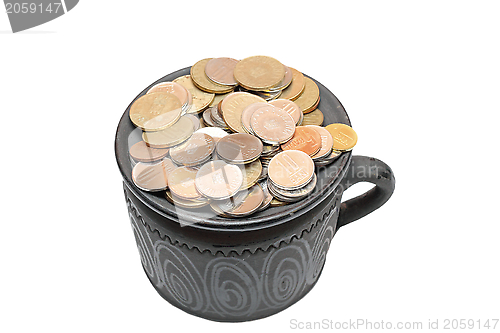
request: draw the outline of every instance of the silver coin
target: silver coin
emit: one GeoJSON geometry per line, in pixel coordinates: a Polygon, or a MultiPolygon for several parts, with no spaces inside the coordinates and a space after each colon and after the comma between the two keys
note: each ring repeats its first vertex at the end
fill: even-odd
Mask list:
{"type": "Polygon", "coordinates": [[[312,180],[303,187],[293,190],[285,190],[278,187],[270,180],[268,182],[268,188],[271,194],[279,200],[286,202],[295,202],[301,200],[309,195],[316,188],[317,178],[316,174],[313,174],[312,180]]]}

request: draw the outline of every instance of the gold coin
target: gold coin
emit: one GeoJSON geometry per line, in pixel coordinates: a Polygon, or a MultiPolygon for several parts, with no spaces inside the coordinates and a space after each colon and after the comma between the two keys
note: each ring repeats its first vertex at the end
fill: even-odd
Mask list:
{"type": "Polygon", "coordinates": [[[330,124],[324,128],[332,135],[334,143],[333,144],[333,149],[339,151],[348,151],[352,149],[356,144],[358,139],[357,134],[350,126],[344,124],[338,123],[330,124]]]}
{"type": "Polygon", "coordinates": [[[318,97],[318,99],[315,104],[311,107],[305,110],[303,110],[303,114],[307,114],[313,112],[318,106],[320,102],[321,97],[318,97]]]}
{"type": "Polygon", "coordinates": [[[242,186],[240,190],[246,189],[251,187],[256,184],[260,177],[262,172],[262,166],[261,161],[257,160],[249,164],[242,166],[240,166],[243,176],[243,182],[242,186]]]}
{"type": "Polygon", "coordinates": [[[223,100],[221,104],[221,108],[224,120],[229,128],[234,132],[243,133],[247,133],[244,129],[241,121],[242,113],[245,108],[251,104],[260,102],[263,103],[267,102],[262,98],[252,94],[243,92],[236,92],[229,95],[223,100]]]}
{"type": "Polygon", "coordinates": [[[130,109],[129,115],[133,124],[145,131],[157,131],[168,127],[175,123],[179,118],[181,114],[182,103],[174,94],[162,92],[143,95],[134,102],[130,109]]]}
{"type": "Polygon", "coordinates": [[[270,207],[275,207],[284,206],[288,204],[287,202],[280,201],[275,198],[273,198],[270,203],[270,207]]]}
{"type": "Polygon", "coordinates": [[[213,82],[206,76],[205,71],[205,65],[213,58],[208,58],[199,61],[191,67],[190,73],[193,84],[202,90],[211,93],[223,94],[232,91],[234,87],[221,85],[213,82]]]}
{"type": "Polygon", "coordinates": [[[285,75],[281,82],[277,85],[273,87],[269,90],[269,92],[276,91],[280,90],[281,92],[283,90],[291,84],[293,77],[293,73],[291,69],[289,67],[285,66],[285,75]]]}
{"type": "Polygon", "coordinates": [[[283,79],[285,75],[285,67],[277,60],[273,58],[265,56],[253,56],[244,59],[237,63],[234,69],[234,77],[238,83],[246,89],[257,90],[265,90],[273,87],[279,84],[283,79]]]}
{"type": "Polygon", "coordinates": [[[148,94],[149,94],[157,92],[165,92],[173,94],[177,97],[178,97],[184,109],[187,105],[189,101],[189,97],[188,92],[185,87],[182,86],[175,82],[162,82],[149,89],[147,93],[148,94]]]}
{"type": "Polygon", "coordinates": [[[217,106],[223,99],[233,92],[232,90],[231,92],[223,94],[216,94],[214,100],[210,103],[209,107],[217,106]]]}
{"type": "Polygon", "coordinates": [[[318,102],[319,96],[319,89],[316,83],[312,79],[305,77],[305,86],[304,90],[300,96],[294,101],[301,109],[305,113],[313,110],[314,105],[318,102]]]}
{"type": "Polygon", "coordinates": [[[192,97],[192,104],[191,108],[186,112],[190,113],[199,113],[205,109],[211,104],[215,97],[215,94],[206,92],[199,89],[195,86],[192,80],[190,75],[186,75],[179,77],[172,81],[179,84],[191,93],[192,97]]]}
{"type": "Polygon", "coordinates": [[[168,148],[179,144],[183,142],[189,138],[194,131],[194,127],[192,122],[190,118],[183,116],[172,126],[160,131],[152,132],[143,132],[142,137],[145,142],[149,146],[157,148],[168,148]]]}
{"type": "Polygon", "coordinates": [[[302,124],[303,126],[314,125],[320,126],[322,125],[324,120],[324,116],[322,112],[318,109],[315,109],[315,110],[311,112],[304,115],[303,118],[302,124]]]}
{"type": "Polygon", "coordinates": [[[281,95],[280,98],[284,99],[288,99],[293,101],[297,99],[302,93],[305,87],[305,78],[303,74],[295,69],[290,67],[291,70],[293,75],[292,76],[292,81],[287,88],[283,90],[281,95]]]}
{"type": "Polygon", "coordinates": [[[179,167],[170,172],[168,176],[168,186],[171,192],[178,197],[184,199],[196,199],[201,198],[200,193],[196,190],[195,181],[198,170],[194,168],[184,167],[179,167]]]}
{"type": "Polygon", "coordinates": [[[165,194],[166,194],[166,199],[171,203],[177,206],[184,208],[192,209],[199,208],[203,207],[209,204],[208,200],[204,198],[196,199],[183,199],[173,195],[168,189],[165,194]]]}

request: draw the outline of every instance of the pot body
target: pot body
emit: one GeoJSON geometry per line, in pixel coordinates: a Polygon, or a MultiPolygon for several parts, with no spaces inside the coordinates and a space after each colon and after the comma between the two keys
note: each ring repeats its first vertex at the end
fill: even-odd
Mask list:
{"type": "Polygon", "coordinates": [[[227,248],[227,239],[234,239],[235,244],[245,240],[238,240],[241,233],[220,233],[213,238],[212,250],[202,250],[197,244],[198,238],[204,238],[206,233],[187,226],[175,225],[142,203],[128,187],[124,185],[125,195],[130,219],[143,267],[149,279],[160,295],[173,305],[191,314],[215,321],[246,321],[266,317],[283,310],[303,297],[315,284],[322,270],[330,243],[335,233],[338,219],[341,193],[336,192],[327,198],[305,217],[291,223],[272,227],[278,230],[249,231],[255,251],[248,250],[236,251],[216,251],[218,247],[227,248]],[[172,240],[178,237],[174,233],[181,232],[186,242],[182,244],[172,240]],[[226,239],[217,243],[217,238],[226,239]]]}

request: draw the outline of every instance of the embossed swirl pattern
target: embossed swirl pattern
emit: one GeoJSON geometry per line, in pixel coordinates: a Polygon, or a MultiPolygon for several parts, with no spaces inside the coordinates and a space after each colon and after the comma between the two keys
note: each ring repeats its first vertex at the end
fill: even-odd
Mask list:
{"type": "Polygon", "coordinates": [[[237,257],[218,257],[210,256],[210,260],[203,254],[180,247],[163,240],[149,230],[131,201],[127,200],[132,225],[142,263],[147,274],[155,286],[163,292],[164,296],[179,307],[199,313],[209,313],[221,318],[250,318],[258,312],[268,309],[279,311],[300,297],[307,286],[313,284],[317,279],[324,263],[327,250],[334,233],[334,227],[329,223],[321,223],[321,227],[311,230],[311,239],[315,241],[312,246],[305,239],[295,239],[289,244],[284,244],[279,248],[270,250],[263,263],[237,257]],[[200,257],[203,263],[200,268],[200,257]],[[199,273],[202,268],[203,274],[199,273]]]}

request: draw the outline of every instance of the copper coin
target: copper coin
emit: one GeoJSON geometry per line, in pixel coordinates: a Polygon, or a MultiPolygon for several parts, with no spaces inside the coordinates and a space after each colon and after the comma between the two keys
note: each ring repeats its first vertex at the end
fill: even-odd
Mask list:
{"type": "Polygon", "coordinates": [[[291,84],[293,77],[293,73],[290,67],[284,66],[285,70],[285,74],[284,77],[280,83],[273,87],[269,90],[270,92],[275,91],[282,90],[289,86],[291,84]]]}
{"type": "Polygon", "coordinates": [[[313,110],[313,107],[319,103],[319,89],[316,83],[311,79],[305,76],[305,86],[304,90],[300,96],[294,101],[300,108],[304,113],[306,113],[313,110]]]}
{"type": "Polygon", "coordinates": [[[243,174],[238,166],[229,164],[221,160],[216,161],[212,161],[205,164],[200,168],[197,174],[195,183],[198,190],[203,196],[217,200],[226,199],[237,193],[243,183],[243,174]]]}
{"type": "Polygon", "coordinates": [[[159,131],[151,132],[144,132],[142,136],[147,145],[156,148],[168,148],[179,144],[183,142],[189,138],[194,131],[194,127],[192,125],[192,121],[187,117],[183,116],[173,125],[165,129],[159,131]]]}
{"type": "Polygon", "coordinates": [[[321,159],[330,155],[333,147],[333,138],[329,132],[323,127],[318,126],[314,125],[308,125],[305,127],[315,129],[321,137],[321,147],[319,151],[315,154],[311,156],[313,160],[321,159]]]}
{"type": "Polygon", "coordinates": [[[302,112],[298,105],[292,101],[285,99],[279,99],[271,101],[268,103],[279,108],[285,111],[292,116],[292,117],[297,125],[301,119],[302,112]]]}
{"type": "Polygon", "coordinates": [[[283,91],[280,97],[280,98],[292,100],[293,101],[297,99],[302,93],[305,87],[305,78],[303,74],[295,69],[290,67],[290,68],[292,72],[292,81],[289,86],[285,89],[283,91]]]}
{"type": "Polygon", "coordinates": [[[141,162],[154,162],[159,160],[165,157],[168,153],[170,149],[163,149],[148,147],[144,141],[140,141],[129,148],[129,152],[130,156],[136,161],[141,162]]]}
{"type": "Polygon", "coordinates": [[[303,152],[311,156],[315,154],[320,150],[321,146],[321,137],[319,133],[315,129],[303,126],[297,126],[294,135],[292,139],[281,145],[282,151],[293,150],[298,150],[303,152]]]}
{"type": "Polygon", "coordinates": [[[248,216],[256,212],[261,206],[264,199],[264,193],[261,187],[257,184],[248,189],[248,194],[242,203],[241,203],[232,209],[226,212],[229,216],[237,217],[248,216]]]}
{"type": "Polygon", "coordinates": [[[356,132],[349,126],[344,124],[338,123],[334,123],[336,124],[331,124],[325,127],[328,132],[332,135],[334,141],[333,146],[333,150],[344,151],[348,151],[352,149],[356,145],[358,138],[356,132]]]}
{"type": "Polygon", "coordinates": [[[222,138],[217,144],[216,149],[217,153],[221,158],[230,163],[243,164],[257,159],[262,154],[263,144],[257,137],[246,133],[235,133],[222,138]]]}
{"type": "Polygon", "coordinates": [[[253,134],[250,123],[251,117],[255,111],[261,107],[269,105],[267,103],[263,102],[257,102],[259,103],[254,103],[249,105],[242,111],[241,120],[242,126],[247,133],[253,134]]]}
{"type": "Polygon", "coordinates": [[[322,126],[324,120],[324,116],[322,112],[318,109],[315,109],[315,110],[311,112],[304,115],[303,118],[302,124],[303,126],[312,125],[322,126]]]}
{"type": "Polygon", "coordinates": [[[231,58],[213,58],[206,63],[205,68],[205,73],[209,79],[216,83],[224,85],[233,86],[237,85],[236,81],[233,74],[235,66],[238,62],[238,60],[231,58]]]}
{"type": "Polygon", "coordinates": [[[254,133],[265,142],[271,144],[276,144],[285,142],[292,138],[295,131],[295,122],[291,116],[286,112],[272,105],[268,105],[261,108],[254,112],[251,118],[251,127],[254,133]]]}
{"type": "Polygon", "coordinates": [[[184,167],[178,167],[168,174],[168,186],[171,192],[175,195],[181,198],[186,199],[196,199],[201,197],[200,193],[196,190],[195,181],[198,170],[194,168],[184,167]]]}
{"type": "Polygon", "coordinates": [[[243,175],[243,183],[240,190],[247,189],[256,184],[259,179],[262,173],[262,166],[261,161],[257,160],[253,162],[240,167],[243,175]]]}
{"type": "Polygon", "coordinates": [[[245,108],[251,104],[259,102],[265,103],[265,100],[255,95],[249,93],[241,92],[236,92],[229,95],[222,101],[221,105],[221,109],[223,116],[224,120],[230,129],[234,132],[245,133],[245,131],[242,125],[241,120],[242,113],[245,108]]]}
{"type": "Polygon", "coordinates": [[[175,123],[181,115],[181,111],[182,103],[174,94],[161,92],[144,95],[137,99],[131,106],[129,114],[131,120],[134,125],[145,131],[157,131],[168,127],[175,123]]]}
{"type": "Polygon", "coordinates": [[[221,94],[229,92],[233,90],[233,86],[226,86],[218,84],[212,81],[206,76],[205,69],[206,65],[212,58],[206,58],[208,59],[203,59],[199,61],[191,67],[190,74],[194,85],[205,92],[221,94]]]}
{"type": "Polygon", "coordinates": [[[215,203],[224,214],[226,214],[231,211],[233,210],[243,203],[248,196],[250,192],[247,190],[240,190],[240,191],[230,198],[228,199],[220,200],[216,200],[215,203]]]}
{"type": "Polygon", "coordinates": [[[289,150],[277,154],[269,163],[268,175],[275,185],[281,188],[288,189],[295,189],[305,185],[310,181],[313,176],[315,165],[309,155],[301,151],[295,150],[289,150]]]}
{"type": "Polygon", "coordinates": [[[177,83],[173,82],[163,82],[154,86],[150,89],[148,90],[147,94],[158,92],[165,92],[173,94],[180,100],[183,106],[188,104],[189,98],[187,90],[181,85],[177,83]]]}
{"type": "Polygon", "coordinates": [[[178,206],[182,208],[194,209],[203,207],[208,205],[209,201],[205,198],[193,199],[186,199],[180,198],[174,195],[168,190],[166,190],[165,196],[168,201],[176,206],[178,206]]]}
{"type": "Polygon", "coordinates": [[[214,141],[212,137],[206,134],[200,133],[194,133],[187,141],[182,144],[170,149],[170,156],[173,161],[178,164],[181,164],[185,166],[193,166],[198,165],[210,158],[214,150],[215,146],[214,141]]]}
{"type": "Polygon", "coordinates": [[[182,117],[185,117],[191,120],[193,124],[194,131],[196,131],[201,128],[200,118],[199,120],[198,116],[191,114],[186,114],[182,117]]]}
{"type": "Polygon", "coordinates": [[[229,135],[227,132],[220,128],[216,127],[206,127],[198,130],[196,133],[203,133],[209,135],[213,138],[214,142],[216,143],[221,139],[224,137],[229,135]]]}
{"type": "Polygon", "coordinates": [[[191,113],[199,113],[206,109],[212,102],[215,97],[215,93],[209,93],[199,89],[193,82],[190,75],[186,75],[179,77],[174,80],[173,81],[179,84],[185,88],[188,92],[192,99],[191,106],[186,112],[191,113]]]}
{"type": "Polygon", "coordinates": [[[166,158],[160,162],[152,164],[147,164],[140,162],[136,164],[132,171],[132,178],[135,185],[142,190],[154,192],[164,190],[168,187],[168,176],[176,167],[170,159],[166,158]]]}
{"type": "Polygon", "coordinates": [[[263,90],[271,88],[277,85],[283,80],[285,73],[285,68],[279,61],[273,58],[265,56],[252,56],[239,61],[234,68],[234,77],[238,83],[246,89],[257,90],[263,90]]]}

